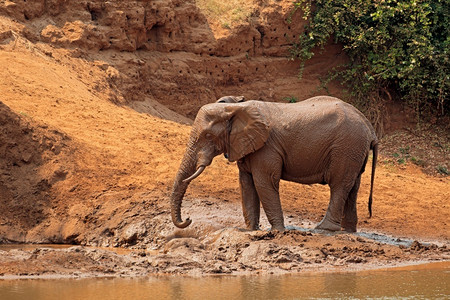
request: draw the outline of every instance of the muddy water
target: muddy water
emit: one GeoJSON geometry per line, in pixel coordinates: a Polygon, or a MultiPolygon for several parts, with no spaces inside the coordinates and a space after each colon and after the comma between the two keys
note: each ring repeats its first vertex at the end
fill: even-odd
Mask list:
{"type": "Polygon", "coordinates": [[[49,248],[50,249],[67,249],[73,246],[74,245],[60,244],[0,244],[0,250],[4,251],[8,251],[18,249],[27,251],[31,251],[37,249],[49,248]]]}
{"type": "Polygon", "coordinates": [[[450,266],[448,262],[425,265],[383,270],[345,273],[315,273],[291,276],[287,275],[279,276],[227,276],[194,278],[188,277],[151,277],[135,279],[125,278],[34,280],[6,280],[0,281],[0,299],[156,299],[291,299],[306,298],[310,299],[359,298],[448,299],[450,296],[450,266]]]}
{"type": "MultiPolygon", "coordinates": [[[[20,250],[27,251],[32,251],[36,249],[68,249],[76,245],[64,244],[0,244],[0,251],[20,250]]],[[[113,247],[85,247],[88,249],[102,249],[116,253],[121,255],[128,254],[133,251],[125,248],[113,247]]]]}

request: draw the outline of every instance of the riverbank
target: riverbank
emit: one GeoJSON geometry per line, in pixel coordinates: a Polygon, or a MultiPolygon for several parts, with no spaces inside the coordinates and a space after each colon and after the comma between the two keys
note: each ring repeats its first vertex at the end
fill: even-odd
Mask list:
{"type": "MultiPolygon", "coordinates": [[[[295,25],[286,23],[292,15],[292,1],[255,1],[252,23],[223,30],[226,36],[216,36],[218,26],[211,23],[194,1],[92,1],[87,2],[58,0],[29,5],[24,2],[0,2],[0,175],[0,250],[0,278],[21,278],[119,276],[245,274],[289,274],[306,272],[366,269],[449,259],[450,181],[448,175],[450,148],[448,124],[439,129],[437,119],[426,126],[411,119],[411,111],[397,103],[386,103],[389,109],[385,136],[380,139],[380,151],[374,185],[373,216],[369,219],[367,205],[370,186],[370,168],[363,174],[357,202],[359,234],[332,234],[310,231],[324,216],[330,198],[328,186],[280,182],[280,196],[286,224],[292,229],[285,232],[270,232],[265,213],[261,211],[261,231],[246,232],[241,206],[238,168],[221,155],[189,186],[182,204],[182,215],[194,221],[187,229],[180,230],[173,226],[170,215],[170,192],[192,128],[192,121],[200,107],[226,95],[244,95],[246,99],[286,102],[286,97],[299,102],[315,93],[321,77],[338,64],[345,62],[340,45],[329,44],[306,64],[302,81],[298,80],[299,62],[287,59],[286,33],[298,35],[303,31],[302,20],[295,25]],[[31,244],[74,245],[60,248],[7,249],[8,244],[31,244]]],[[[335,83],[327,92],[342,97],[342,87],[335,83]]],[[[295,18],[301,20],[299,9],[295,18]]]]}
{"type": "MultiPolygon", "coordinates": [[[[288,218],[287,231],[283,232],[262,230],[249,232],[231,225],[239,218],[239,207],[234,203],[220,204],[197,200],[185,210],[196,222],[189,229],[173,231],[160,241],[160,247],[139,243],[135,246],[121,247],[99,247],[72,245],[0,245],[0,279],[62,278],[109,277],[135,277],[161,275],[179,275],[198,276],[223,274],[236,275],[303,274],[307,272],[341,272],[379,269],[450,260],[450,249],[446,240],[424,239],[418,240],[378,233],[363,229],[355,234],[318,232],[312,229],[314,224],[306,222],[300,223],[288,218]],[[203,220],[194,208],[199,206],[203,206],[203,220]]],[[[164,227],[167,222],[162,218],[162,224],[153,224],[159,228],[164,227]]],[[[268,227],[267,221],[263,220],[262,227],[268,227]]]]}

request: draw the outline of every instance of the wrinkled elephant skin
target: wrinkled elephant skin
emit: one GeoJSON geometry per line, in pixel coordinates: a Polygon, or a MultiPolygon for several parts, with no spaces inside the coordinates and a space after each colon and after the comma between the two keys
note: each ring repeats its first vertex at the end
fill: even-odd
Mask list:
{"type": "Polygon", "coordinates": [[[181,218],[181,207],[182,199],[190,181],[199,176],[205,167],[209,166],[216,155],[223,154],[231,161],[237,161],[238,166],[244,219],[249,229],[255,230],[259,229],[260,208],[261,204],[273,229],[284,230],[284,220],[279,195],[279,183],[281,179],[304,184],[329,184],[331,194],[329,206],[323,219],[316,228],[334,231],[343,229],[352,232],[356,231],[357,223],[356,200],[362,174],[368,159],[370,149],[374,152],[373,158],[369,208],[371,215],[372,191],[378,150],[376,134],[370,122],[354,107],[336,98],[324,96],[315,97],[298,103],[274,103],[250,100],[245,102],[243,98],[228,96],[219,99],[217,103],[207,104],[200,109],[194,122],[188,145],[175,180],[171,196],[172,220],[177,227],[184,228],[191,223],[190,218],[183,222],[181,218]]]}

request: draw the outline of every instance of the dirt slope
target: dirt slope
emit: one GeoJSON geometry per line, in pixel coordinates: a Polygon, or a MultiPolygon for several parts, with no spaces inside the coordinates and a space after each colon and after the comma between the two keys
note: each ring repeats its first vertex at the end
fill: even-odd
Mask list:
{"type": "MultiPolygon", "coordinates": [[[[259,8],[261,22],[267,22],[259,31],[250,26],[237,27],[217,40],[194,2],[169,1],[169,6],[160,7],[162,1],[138,2],[143,8],[135,11],[136,22],[129,21],[133,5],[110,1],[102,6],[98,0],[87,3],[75,1],[43,1],[41,6],[24,6],[7,1],[0,4],[0,208],[0,242],[65,243],[104,247],[119,246],[141,249],[159,249],[161,255],[141,263],[155,272],[164,272],[165,267],[173,267],[172,272],[186,272],[189,266],[176,259],[194,254],[184,248],[192,246],[205,256],[208,263],[196,265],[197,270],[213,273],[219,270],[249,270],[225,264],[233,259],[252,266],[250,251],[271,253],[270,246],[284,253],[288,262],[297,261],[297,271],[305,267],[298,258],[308,261],[327,244],[340,248],[343,240],[318,234],[303,236],[302,232],[264,237],[264,233],[243,233],[229,228],[243,226],[239,200],[237,168],[220,157],[190,186],[184,202],[184,214],[192,216],[194,224],[183,232],[177,231],[170,222],[168,196],[190,129],[189,125],[199,106],[226,94],[243,94],[248,98],[278,100],[292,94],[304,99],[316,83],[319,70],[323,73],[327,62],[336,61],[337,46],[330,46],[323,60],[312,61],[306,73],[306,84],[299,86],[296,81],[296,63],[290,62],[279,52],[281,41],[274,42],[281,29],[267,33],[271,20],[284,20],[289,1],[280,1],[281,9],[271,6],[259,8]],[[267,32],[253,52],[237,51],[229,45],[239,45],[246,32],[261,36],[261,31],[267,32]],[[139,16],[158,10],[154,23],[145,25],[139,16]],[[240,245],[236,251],[216,258],[227,244],[240,245]],[[259,240],[273,241],[276,246],[267,245],[242,251],[259,240]],[[307,252],[294,248],[301,239],[307,239],[307,252]],[[188,46],[183,31],[191,38],[196,37],[196,43],[188,46]],[[186,21],[191,20],[191,27],[175,26],[186,21]],[[128,23],[110,22],[113,16],[128,23]],[[146,42],[139,43],[141,34],[146,36],[146,42]],[[218,240],[207,240],[212,234],[218,240]]],[[[435,242],[438,246],[447,245],[450,238],[449,178],[428,176],[412,164],[403,169],[379,163],[374,192],[374,217],[367,219],[367,200],[370,172],[364,174],[358,205],[361,230],[435,242]]],[[[322,218],[328,203],[328,188],[282,183],[281,195],[287,223],[293,226],[310,228],[322,218]]],[[[378,257],[382,263],[407,260],[411,250],[419,253],[409,259],[448,259],[447,247],[424,247],[411,244],[405,251],[396,246],[387,246],[393,252],[382,259],[377,254],[377,242],[355,241],[354,248],[363,253],[364,245],[370,245],[372,258],[364,258],[365,262],[375,264],[378,257]]],[[[13,261],[0,262],[5,274],[28,273],[4,267],[13,261]]],[[[283,260],[281,253],[279,258],[269,259],[266,265],[273,267],[283,260]]],[[[332,265],[344,266],[345,250],[332,265]]],[[[39,253],[32,257],[22,253],[19,257],[35,260],[39,253]]],[[[70,253],[78,255],[80,251],[72,249],[70,253]]]]}

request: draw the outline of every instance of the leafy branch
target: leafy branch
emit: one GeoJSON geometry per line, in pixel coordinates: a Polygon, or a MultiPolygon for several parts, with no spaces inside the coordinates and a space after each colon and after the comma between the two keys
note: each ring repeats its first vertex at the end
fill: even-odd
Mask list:
{"type": "Polygon", "coordinates": [[[450,42],[450,2],[445,0],[381,0],[377,1],[361,0],[337,0],[333,1],[321,0],[302,0],[294,2],[294,8],[303,10],[303,17],[309,21],[303,34],[291,46],[291,57],[301,60],[300,78],[306,61],[312,57],[317,49],[323,48],[331,39],[342,44],[349,58],[349,63],[331,74],[330,77],[337,78],[347,87],[354,102],[359,103],[363,111],[382,105],[384,100],[391,97],[392,91],[396,92],[397,98],[415,108],[418,114],[442,116],[448,114],[450,90],[450,64],[449,60],[450,42]]]}

